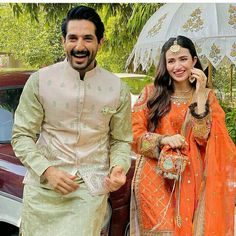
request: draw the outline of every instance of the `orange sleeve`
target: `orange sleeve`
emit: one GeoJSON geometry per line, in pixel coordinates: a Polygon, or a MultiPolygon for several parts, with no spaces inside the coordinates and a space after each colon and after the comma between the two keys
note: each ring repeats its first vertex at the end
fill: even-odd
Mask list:
{"type": "Polygon", "coordinates": [[[210,131],[211,127],[211,110],[210,113],[208,115],[201,119],[196,118],[192,116],[191,118],[192,122],[192,124],[193,134],[196,141],[199,145],[204,146],[206,143],[209,136],[210,131]]]}
{"type": "MultiPolygon", "coordinates": [[[[191,116],[191,120],[193,133],[195,140],[200,146],[206,146],[207,141],[210,133],[212,121],[212,108],[212,104],[215,104],[217,101],[213,91],[210,91],[208,96],[209,104],[209,108],[210,106],[209,112],[205,117],[201,118],[197,118],[193,116],[191,116]]],[[[214,114],[215,114],[215,110],[213,113],[214,114]]]]}
{"type": "Polygon", "coordinates": [[[150,158],[157,158],[159,155],[159,144],[161,136],[161,135],[154,133],[148,132],[148,113],[147,102],[150,97],[153,90],[153,85],[147,85],[142,91],[137,101],[134,105],[132,113],[132,117],[133,137],[134,141],[132,145],[132,147],[133,151],[141,155],[143,155],[150,158]]]}

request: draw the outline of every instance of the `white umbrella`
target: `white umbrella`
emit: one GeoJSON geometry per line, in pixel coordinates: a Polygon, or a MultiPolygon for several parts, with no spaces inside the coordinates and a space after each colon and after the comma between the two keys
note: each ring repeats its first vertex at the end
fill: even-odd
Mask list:
{"type": "Polygon", "coordinates": [[[147,71],[152,64],[157,65],[159,58],[161,48],[166,41],[171,37],[175,37],[178,35],[182,35],[191,38],[195,45],[202,64],[205,69],[208,65],[208,59],[215,68],[221,63],[224,58],[228,58],[228,61],[236,66],[236,3],[169,3],[164,5],[154,13],[144,26],[140,34],[137,42],[125,65],[128,66],[133,61],[135,72],[141,64],[143,70],[147,71]]]}

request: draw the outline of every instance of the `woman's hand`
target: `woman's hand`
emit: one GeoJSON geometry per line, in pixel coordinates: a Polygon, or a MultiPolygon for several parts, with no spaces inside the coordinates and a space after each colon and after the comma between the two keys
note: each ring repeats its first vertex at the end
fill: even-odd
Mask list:
{"type": "Polygon", "coordinates": [[[185,145],[187,145],[187,141],[186,143],[184,136],[183,136],[179,134],[175,134],[177,135],[163,137],[161,140],[160,144],[162,145],[166,145],[167,144],[172,148],[181,148],[185,145]]]}
{"type": "Polygon", "coordinates": [[[193,68],[192,70],[191,68],[192,78],[193,76],[196,80],[196,91],[197,107],[197,111],[195,111],[199,114],[201,114],[205,112],[205,106],[207,98],[206,95],[206,88],[207,78],[203,71],[199,69],[195,68],[193,68]]]}
{"type": "Polygon", "coordinates": [[[190,75],[196,79],[196,94],[202,93],[206,92],[205,91],[207,80],[207,78],[203,71],[199,69],[195,68],[191,69],[191,71],[192,75],[190,75]]]}

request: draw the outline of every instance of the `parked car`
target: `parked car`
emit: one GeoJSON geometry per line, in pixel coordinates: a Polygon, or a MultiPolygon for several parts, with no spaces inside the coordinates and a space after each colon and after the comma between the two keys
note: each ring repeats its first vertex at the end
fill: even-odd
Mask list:
{"type": "MultiPolygon", "coordinates": [[[[19,227],[20,223],[22,203],[23,187],[22,181],[26,172],[26,168],[21,163],[15,156],[11,144],[10,145],[14,113],[19,101],[20,95],[27,80],[32,73],[32,71],[26,71],[22,72],[16,72],[0,73],[0,222],[4,222],[11,226],[15,226],[19,227]]],[[[126,235],[129,221],[130,188],[134,169],[135,156],[133,157],[132,165],[127,175],[127,183],[117,191],[110,194],[109,201],[109,206],[106,218],[104,221],[104,228],[100,235],[106,235],[109,230],[109,236],[119,236],[126,235]]]]}

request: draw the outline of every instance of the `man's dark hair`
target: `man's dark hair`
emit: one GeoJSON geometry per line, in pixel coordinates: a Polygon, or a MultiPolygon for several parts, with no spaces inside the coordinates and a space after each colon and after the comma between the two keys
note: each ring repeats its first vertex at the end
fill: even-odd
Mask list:
{"type": "Polygon", "coordinates": [[[72,20],[87,20],[92,22],[95,26],[95,32],[98,42],[103,38],[104,32],[104,25],[100,17],[94,9],[86,6],[78,6],[76,7],[71,9],[67,14],[66,18],[63,19],[61,27],[63,37],[66,38],[67,32],[67,26],[69,21],[72,20]]]}

